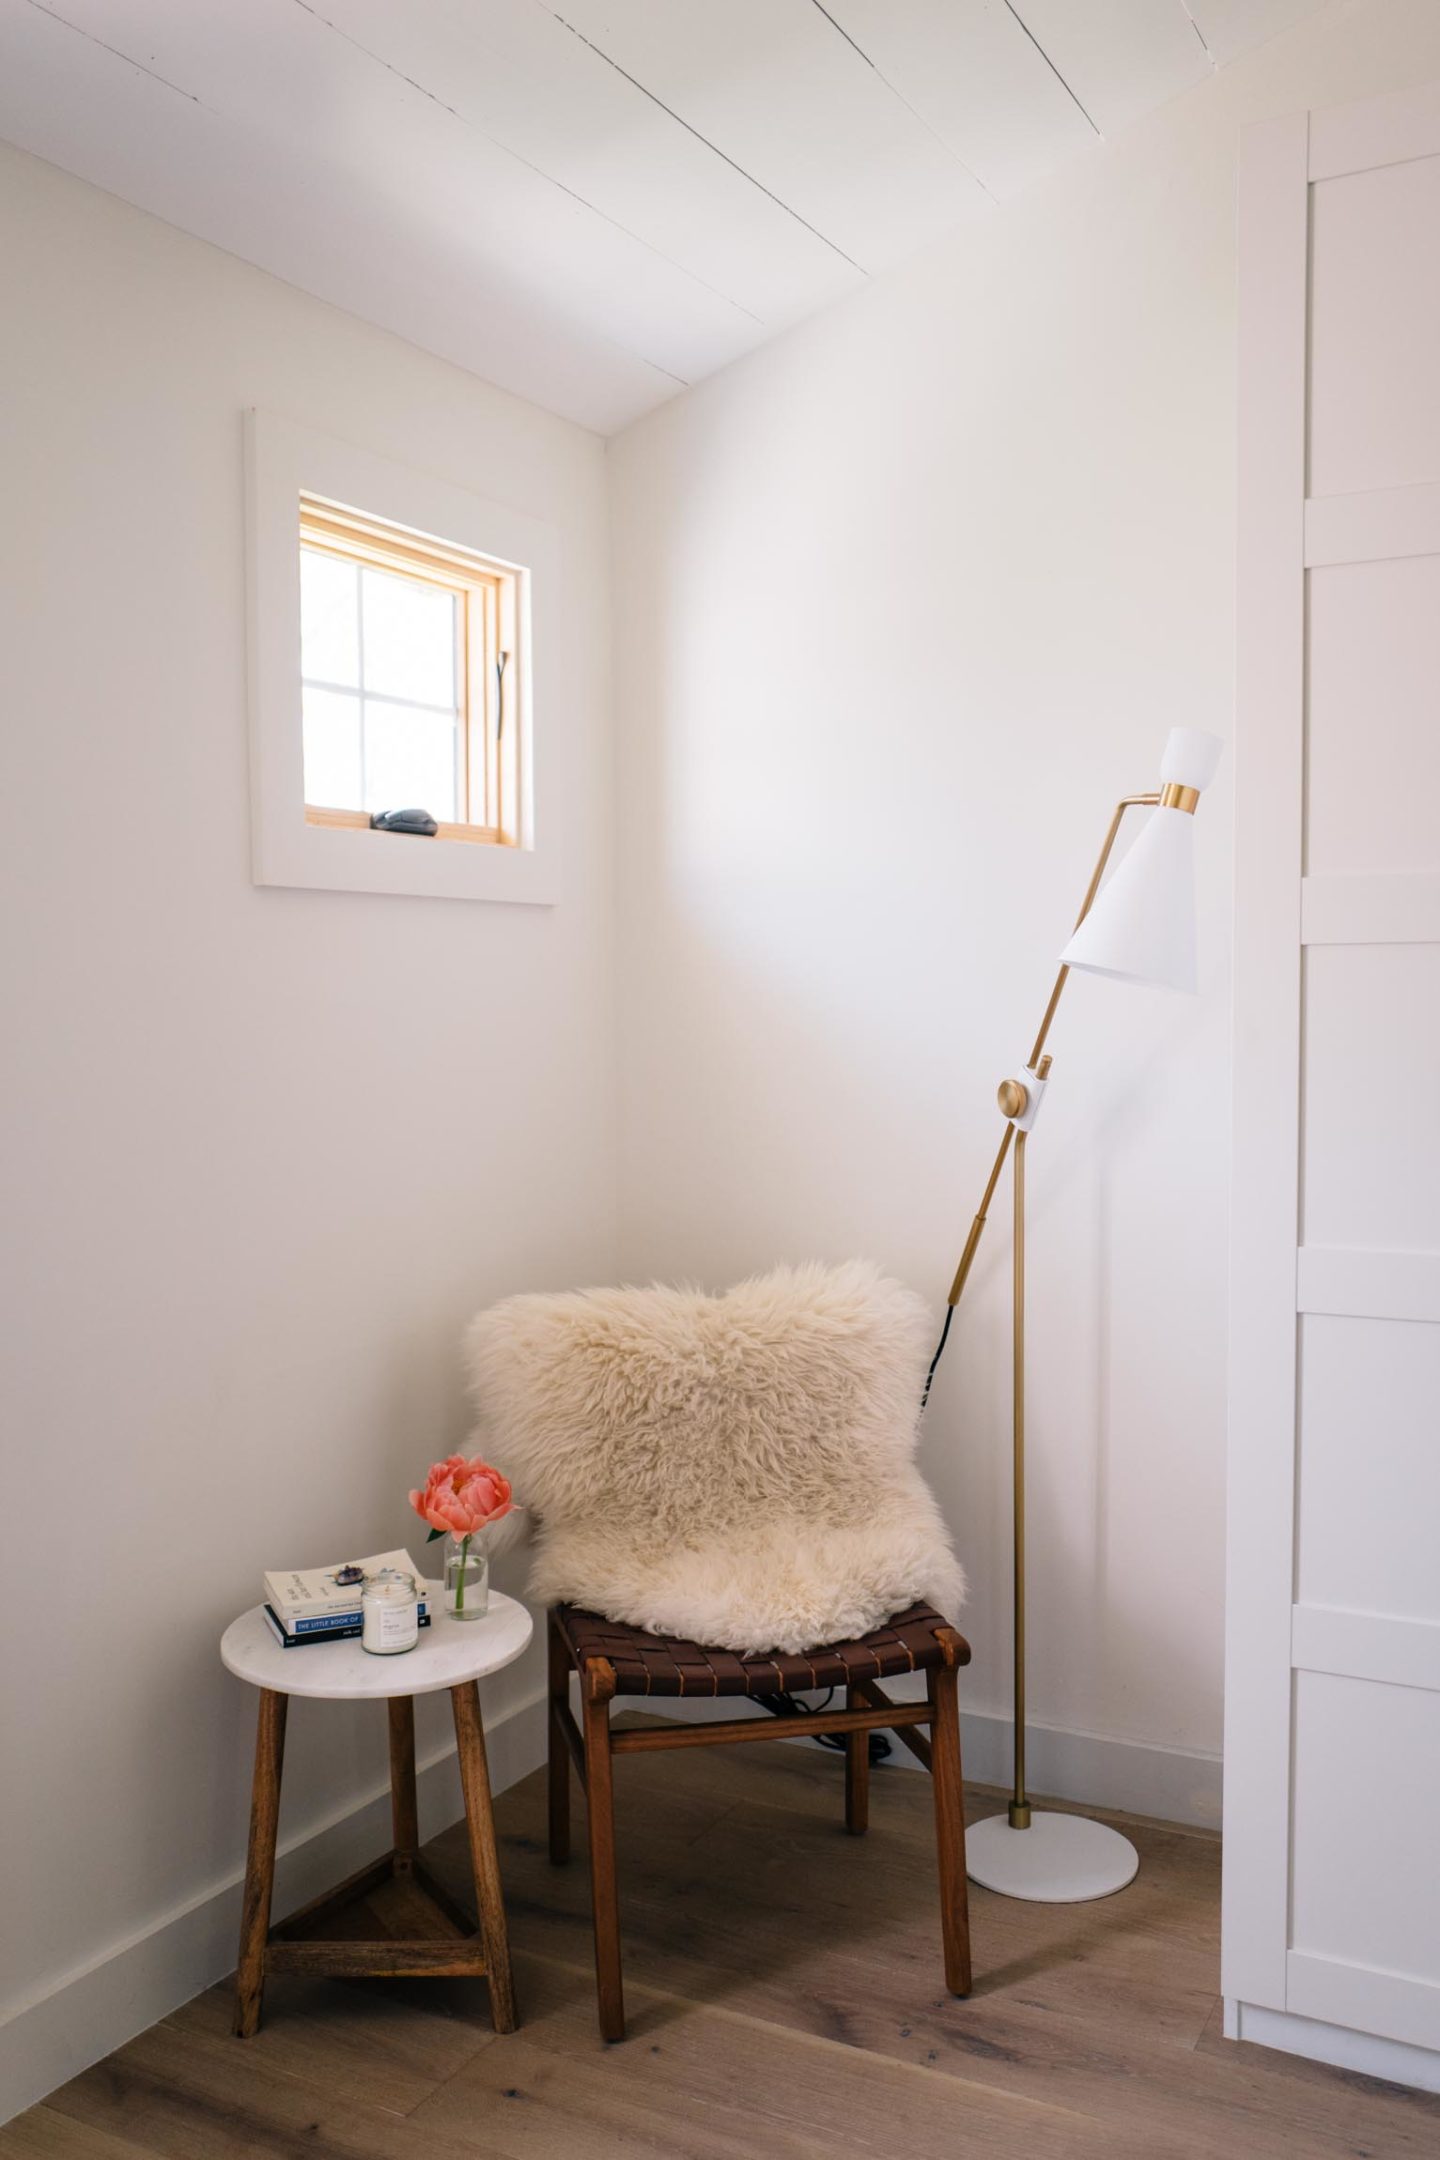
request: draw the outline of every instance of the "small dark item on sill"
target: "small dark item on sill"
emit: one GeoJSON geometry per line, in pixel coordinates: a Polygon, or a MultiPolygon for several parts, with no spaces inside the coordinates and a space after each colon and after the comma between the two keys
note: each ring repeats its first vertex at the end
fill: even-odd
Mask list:
{"type": "Polygon", "coordinates": [[[424,808],[413,807],[372,814],[370,821],[371,829],[430,837],[435,836],[438,830],[437,821],[424,808]]]}

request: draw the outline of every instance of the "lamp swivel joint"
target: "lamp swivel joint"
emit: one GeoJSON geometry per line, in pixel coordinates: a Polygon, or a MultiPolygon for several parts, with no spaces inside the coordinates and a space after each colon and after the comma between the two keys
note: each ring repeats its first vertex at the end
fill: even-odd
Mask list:
{"type": "Polygon", "coordinates": [[[999,1084],[996,1097],[999,1110],[1017,1132],[1028,1133],[1033,1127],[1041,1106],[1047,1083],[1051,1060],[1048,1054],[1040,1057],[1037,1064],[1023,1067],[1017,1076],[1008,1077],[999,1084]]]}

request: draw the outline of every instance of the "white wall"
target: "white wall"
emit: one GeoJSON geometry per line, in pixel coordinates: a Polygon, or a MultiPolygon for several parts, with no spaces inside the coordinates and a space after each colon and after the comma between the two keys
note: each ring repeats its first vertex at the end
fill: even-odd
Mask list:
{"type": "MultiPolygon", "coordinates": [[[[1165,729],[1176,720],[1229,733],[1232,695],[1235,418],[1234,192],[1237,130],[1253,118],[1440,74],[1440,12],[1418,0],[1330,9],[1094,154],[1087,165],[670,404],[613,443],[624,1035],[621,1260],[626,1273],[723,1280],[778,1258],[868,1252],[942,1301],[999,1132],[992,1089],[1024,1057],[1114,797],[1152,784],[1165,729]]],[[[1220,1744],[1227,1137],[1230,772],[1201,810],[1202,992],[1193,1003],[1076,979],[1053,1036],[1054,1081],[1030,1156],[1030,1706],[1036,1723],[1182,1752],[1171,1787],[1216,1785],[1183,1751],[1213,1756],[1220,1744]]],[[[1008,1197],[1002,1194],[928,1416],[924,1464],[943,1494],[973,1579],[971,1706],[1004,1715],[1009,1696],[1008,1197]]],[[[1118,1801],[1138,1758],[1113,1751],[1118,1801]]]]}
{"type": "MultiPolygon", "coordinates": [[[[63,2073],[45,2019],[12,2022],[28,2002],[233,1879],[243,1855],[254,1696],[220,1670],[216,1640],[270,1564],[419,1540],[404,1490],[465,1428],[456,1343],[463,1318],[497,1293],[609,1275],[613,1267],[614,1135],[604,454],[599,441],[14,151],[0,149],[0,377],[6,1053],[6,1521],[0,2049],[31,2098],[63,2073]],[[255,403],[550,520],[564,550],[563,646],[546,656],[553,724],[566,730],[567,897],[553,909],[256,889],[249,879],[241,415],[255,403]]],[[[302,1704],[291,1720],[282,1838],[305,1832],[383,1777],[383,1720],[302,1704]]],[[[524,1700],[540,1673],[527,1665],[486,1686],[492,1714],[524,1700]]],[[[443,1744],[443,1705],[427,1704],[421,1751],[443,1744]]],[[[102,2028],[55,1999],[82,2050],[102,2028]]]]}

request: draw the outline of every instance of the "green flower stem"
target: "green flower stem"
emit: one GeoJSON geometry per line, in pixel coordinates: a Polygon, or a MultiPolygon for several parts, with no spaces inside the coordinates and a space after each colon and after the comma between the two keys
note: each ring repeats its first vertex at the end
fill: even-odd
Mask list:
{"type": "Polygon", "coordinates": [[[470,1543],[470,1533],[461,1540],[460,1564],[455,1609],[457,1615],[463,1610],[464,1602],[466,1576],[468,1568],[468,1554],[470,1543]]]}

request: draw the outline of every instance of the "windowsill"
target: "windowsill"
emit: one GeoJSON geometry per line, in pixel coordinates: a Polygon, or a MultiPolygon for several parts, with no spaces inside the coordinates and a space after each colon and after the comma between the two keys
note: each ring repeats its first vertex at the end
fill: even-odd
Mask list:
{"type": "MultiPolygon", "coordinates": [[[[486,845],[498,848],[513,847],[517,844],[497,829],[473,824],[438,821],[435,835],[387,834],[389,838],[403,838],[486,845]]],[[[368,813],[306,804],[305,817],[307,825],[338,830],[373,831],[368,813]]]]}
{"type": "Polygon", "coordinates": [[[558,867],[550,853],[504,843],[465,844],[485,840],[485,828],[456,826],[449,829],[460,843],[438,844],[435,838],[372,829],[364,813],[322,813],[321,819],[297,805],[289,815],[267,819],[262,854],[256,853],[258,883],[325,890],[549,905],[558,899],[558,867]]]}

